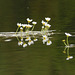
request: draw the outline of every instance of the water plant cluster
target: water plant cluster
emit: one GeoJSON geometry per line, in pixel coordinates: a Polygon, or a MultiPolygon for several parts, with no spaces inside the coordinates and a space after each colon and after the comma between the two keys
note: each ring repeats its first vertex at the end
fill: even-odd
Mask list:
{"type": "MultiPolygon", "coordinates": [[[[17,23],[17,27],[18,25],[15,35],[16,33],[16,35],[18,42],[19,47],[20,46],[27,47],[29,44],[29,46],[33,44],[34,44],[34,42],[38,41],[38,37],[37,39],[36,37],[32,32],[32,35],[33,37],[30,36],[29,33],[34,31],[34,29],[37,24],[38,23],[32,20],[34,19],[27,18],[26,21],[27,19],[27,24],[17,23]],[[20,32],[20,37],[17,36],[18,32],[20,32]],[[23,37],[23,34],[25,34],[25,37],[23,37]]],[[[52,19],[48,17],[46,17],[44,22],[44,20],[41,21],[42,26],[40,32],[41,32],[42,42],[43,44],[50,45],[52,44],[52,42],[47,34],[48,34],[48,32],[51,26],[49,23],[49,21],[52,19]]],[[[73,58],[73,56],[70,56],[69,52],[70,44],[69,46],[69,41],[68,41],[70,36],[73,36],[71,34],[67,33],[65,33],[66,37],[67,37],[66,40],[62,40],[65,46],[65,48],[63,52],[63,53],[67,54],[67,56],[66,60],[69,60],[73,58]]]]}
{"type": "MultiPolygon", "coordinates": [[[[29,34],[30,30],[32,33],[33,29],[34,31],[35,25],[38,23],[32,20],[34,19],[31,19],[27,18],[26,21],[27,19],[27,24],[17,23],[17,27],[18,25],[15,35],[16,33],[16,35],[18,42],[19,47],[20,45],[24,47],[27,47],[28,44],[29,46],[33,44],[34,44],[35,41],[38,41],[38,39],[33,35],[35,37],[31,38],[31,36],[29,34]],[[17,37],[18,32],[22,33],[20,34],[22,35],[20,37],[17,37]],[[24,34],[27,36],[25,38],[22,36],[24,34]]],[[[46,17],[44,22],[44,20],[41,21],[42,25],[41,31],[40,31],[42,36],[42,40],[43,44],[50,45],[52,44],[51,40],[48,38],[47,33],[47,32],[51,26],[49,23],[49,21],[52,19],[48,17],[46,17]]]]}
{"type": "Polygon", "coordinates": [[[70,36],[73,36],[71,34],[67,33],[64,34],[68,37],[67,38],[66,40],[62,40],[65,46],[65,48],[63,52],[63,53],[67,54],[67,56],[66,60],[69,60],[73,58],[73,56],[70,56],[69,52],[70,44],[69,46],[69,41],[68,40],[70,36]]]}

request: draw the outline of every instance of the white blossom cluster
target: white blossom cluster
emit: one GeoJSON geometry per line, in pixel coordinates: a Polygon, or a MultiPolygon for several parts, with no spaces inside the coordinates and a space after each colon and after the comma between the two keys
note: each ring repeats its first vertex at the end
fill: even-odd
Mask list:
{"type": "MultiPolygon", "coordinates": [[[[24,45],[22,46],[25,47],[28,45],[31,46],[29,45],[34,44],[35,41],[39,41],[38,40],[35,36],[33,40],[31,40],[33,39],[29,36],[28,31],[33,31],[35,26],[37,23],[38,22],[33,21],[33,19],[26,18],[28,19],[26,19],[28,23],[28,24],[17,23],[18,29],[17,27],[16,33],[17,35],[17,32],[26,32],[24,33],[28,35],[26,37],[25,40],[22,36],[22,33],[21,34],[20,41],[18,36],[17,38],[19,47],[20,45],[24,45]],[[31,23],[33,24],[30,24],[31,23]]],[[[42,41],[44,45],[46,42],[46,45],[51,45],[52,43],[49,39],[46,33],[46,31],[48,31],[51,26],[51,25],[47,23],[52,19],[48,17],[47,17],[45,18],[46,22],[42,20],[41,22],[43,26],[42,27],[42,28],[40,32],[42,32],[42,39],[44,41],[42,41]]]]}

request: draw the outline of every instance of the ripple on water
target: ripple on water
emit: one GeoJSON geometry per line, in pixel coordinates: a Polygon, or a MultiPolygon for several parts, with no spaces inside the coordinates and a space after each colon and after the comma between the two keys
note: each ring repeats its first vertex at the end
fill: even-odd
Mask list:
{"type": "Polygon", "coordinates": [[[3,40],[6,42],[12,41],[12,39],[5,39],[7,40],[3,40]]]}

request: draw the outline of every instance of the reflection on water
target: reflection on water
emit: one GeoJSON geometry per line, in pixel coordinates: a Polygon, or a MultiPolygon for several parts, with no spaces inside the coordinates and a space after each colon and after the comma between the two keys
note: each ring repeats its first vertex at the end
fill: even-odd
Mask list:
{"type": "MultiPolygon", "coordinates": [[[[75,53],[74,50],[75,49],[74,46],[73,48],[74,44],[70,44],[71,48],[70,53],[69,50],[70,47],[65,47],[65,50],[64,48],[63,44],[61,41],[61,39],[63,39],[65,37],[64,34],[60,33],[62,34],[56,34],[60,32],[58,32],[56,33],[55,31],[54,35],[50,35],[50,37],[53,37],[49,39],[52,41],[52,45],[49,46],[43,45],[41,41],[42,41],[41,38],[42,37],[39,37],[37,42],[34,43],[36,44],[26,47],[27,48],[23,48],[17,45],[17,41],[16,38],[12,38],[10,37],[6,38],[6,37],[3,39],[1,40],[7,40],[5,39],[9,40],[11,38],[12,40],[7,42],[1,41],[0,47],[0,51],[1,55],[0,56],[1,60],[0,65],[1,63],[1,69],[4,71],[1,71],[1,74],[5,74],[6,72],[6,75],[13,73],[13,74],[20,73],[20,74],[25,73],[22,75],[26,74],[29,75],[38,73],[41,74],[41,73],[45,75],[48,74],[50,71],[50,74],[54,75],[53,74],[54,71],[56,75],[58,72],[59,74],[60,70],[63,72],[65,71],[63,65],[65,65],[66,69],[68,69],[70,66],[72,70],[72,68],[74,64],[75,63],[70,63],[73,62],[75,59],[71,60],[71,61],[68,59],[72,59],[75,55],[73,54],[75,53]],[[64,50],[63,52],[66,54],[67,54],[67,56],[66,60],[64,58],[66,57],[65,54],[64,56],[62,52],[63,48],[64,50]],[[67,59],[68,60],[69,60],[69,62],[66,62],[67,59]],[[55,70],[59,70],[59,71],[55,71],[55,70]],[[69,66],[69,67],[66,66],[70,65],[69,66]],[[61,47],[62,45],[63,47],[61,47]],[[44,74],[45,72],[46,74],[44,74]],[[59,39],[56,39],[57,38],[59,39]]],[[[74,43],[73,41],[74,39],[73,37],[69,37],[70,40],[68,41],[74,43]]],[[[23,40],[24,38],[24,40],[28,38],[24,37],[23,40]]],[[[32,39],[35,37],[31,37],[32,39]]],[[[21,39],[20,36],[19,39],[21,39]]],[[[69,70],[65,70],[67,71],[69,70]]]]}
{"type": "Polygon", "coordinates": [[[73,56],[70,56],[69,49],[69,47],[65,47],[64,51],[62,52],[67,54],[67,56],[66,60],[69,60],[73,58],[73,56]]]}
{"type": "Polygon", "coordinates": [[[7,39],[3,41],[6,41],[4,42],[12,41],[12,39],[7,39]]]}
{"type": "Polygon", "coordinates": [[[66,61],[67,60],[74,58],[72,57],[74,56],[70,56],[69,51],[69,47],[70,47],[74,46],[71,44],[70,46],[69,41],[70,40],[68,40],[70,36],[73,36],[69,33],[65,33],[65,34],[67,37],[67,39],[66,40],[62,40],[65,46],[65,48],[63,52],[64,53],[68,54],[67,55],[66,61]]]}
{"type": "MultiPolygon", "coordinates": [[[[0,0],[0,36],[1,36],[0,39],[0,75],[75,75],[75,58],[71,59],[73,60],[65,61],[66,57],[65,53],[63,56],[62,50],[64,50],[64,46],[62,42],[63,39],[67,37],[63,34],[66,32],[71,33],[72,35],[72,36],[68,38],[70,39],[69,42],[70,47],[68,48],[70,49],[69,51],[67,47],[65,52],[74,57],[75,57],[75,22],[75,0],[4,0],[0,0]],[[33,33],[31,32],[29,32],[31,35],[35,33],[35,34],[37,33],[36,37],[38,40],[34,45],[29,46],[25,48],[23,48],[17,45],[17,41],[15,37],[16,35],[20,38],[21,33],[17,33],[15,36],[15,31],[17,28],[16,24],[19,22],[23,24],[28,22],[25,19],[29,17],[34,19],[34,20],[38,22],[35,28],[34,29],[33,33]],[[45,18],[43,17],[47,17],[47,16],[51,17],[51,19],[50,24],[52,25],[51,27],[52,31],[54,29],[57,31],[52,32],[50,31],[48,35],[48,37],[50,33],[50,37],[53,37],[49,39],[53,42],[52,43],[50,46],[44,45],[43,45],[41,41],[42,36],[40,37],[37,36],[41,34],[41,32],[39,32],[41,29],[41,20],[45,18]],[[7,41],[10,39],[12,39],[11,41],[7,41]],[[7,40],[6,42],[3,40],[7,40]],[[53,32],[53,35],[51,34],[53,32]]],[[[33,38],[34,40],[34,37],[30,37],[33,38]]]]}

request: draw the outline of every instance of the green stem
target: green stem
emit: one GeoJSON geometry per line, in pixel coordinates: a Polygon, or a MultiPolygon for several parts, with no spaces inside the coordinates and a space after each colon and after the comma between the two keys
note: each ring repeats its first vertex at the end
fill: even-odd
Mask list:
{"type": "MultiPolygon", "coordinates": [[[[19,29],[19,25],[18,27],[15,34],[17,34],[17,33],[19,29]]],[[[20,41],[18,37],[16,35],[17,40],[20,41]]]]}
{"type": "Polygon", "coordinates": [[[33,30],[35,26],[36,25],[34,25],[31,30],[32,32],[33,30]]]}
{"type": "Polygon", "coordinates": [[[65,47],[64,51],[66,51],[67,47],[65,47]]]}
{"type": "Polygon", "coordinates": [[[15,34],[16,34],[19,29],[19,25],[18,27],[15,34]]]}
{"type": "Polygon", "coordinates": [[[26,35],[29,36],[28,33],[30,28],[27,28],[25,32],[27,32],[26,35]]]}
{"type": "Polygon", "coordinates": [[[16,35],[17,40],[20,41],[18,37],[16,35]]]}
{"type": "Polygon", "coordinates": [[[69,46],[68,37],[67,35],[67,46],[69,46]]]}
{"type": "Polygon", "coordinates": [[[41,31],[44,31],[45,28],[42,28],[41,31]]]}
{"type": "Polygon", "coordinates": [[[27,29],[26,27],[25,32],[27,32],[28,28],[27,29]]]}
{"type": "Polygon", "coordinates": [[[23,37],[22,36],[22,32],[23,32],[21,29],[20,33],[21,31],[21,40],[23,37]]]}
{"type": "Polygon", "coordinates": [[[69,56],[69,46],[67,49],[67,56],[69,56]]]}
{"type": "Polygon", "coordinates": [[[67,46],[67,45],[64,41],[65,46],[67,46]]]}

